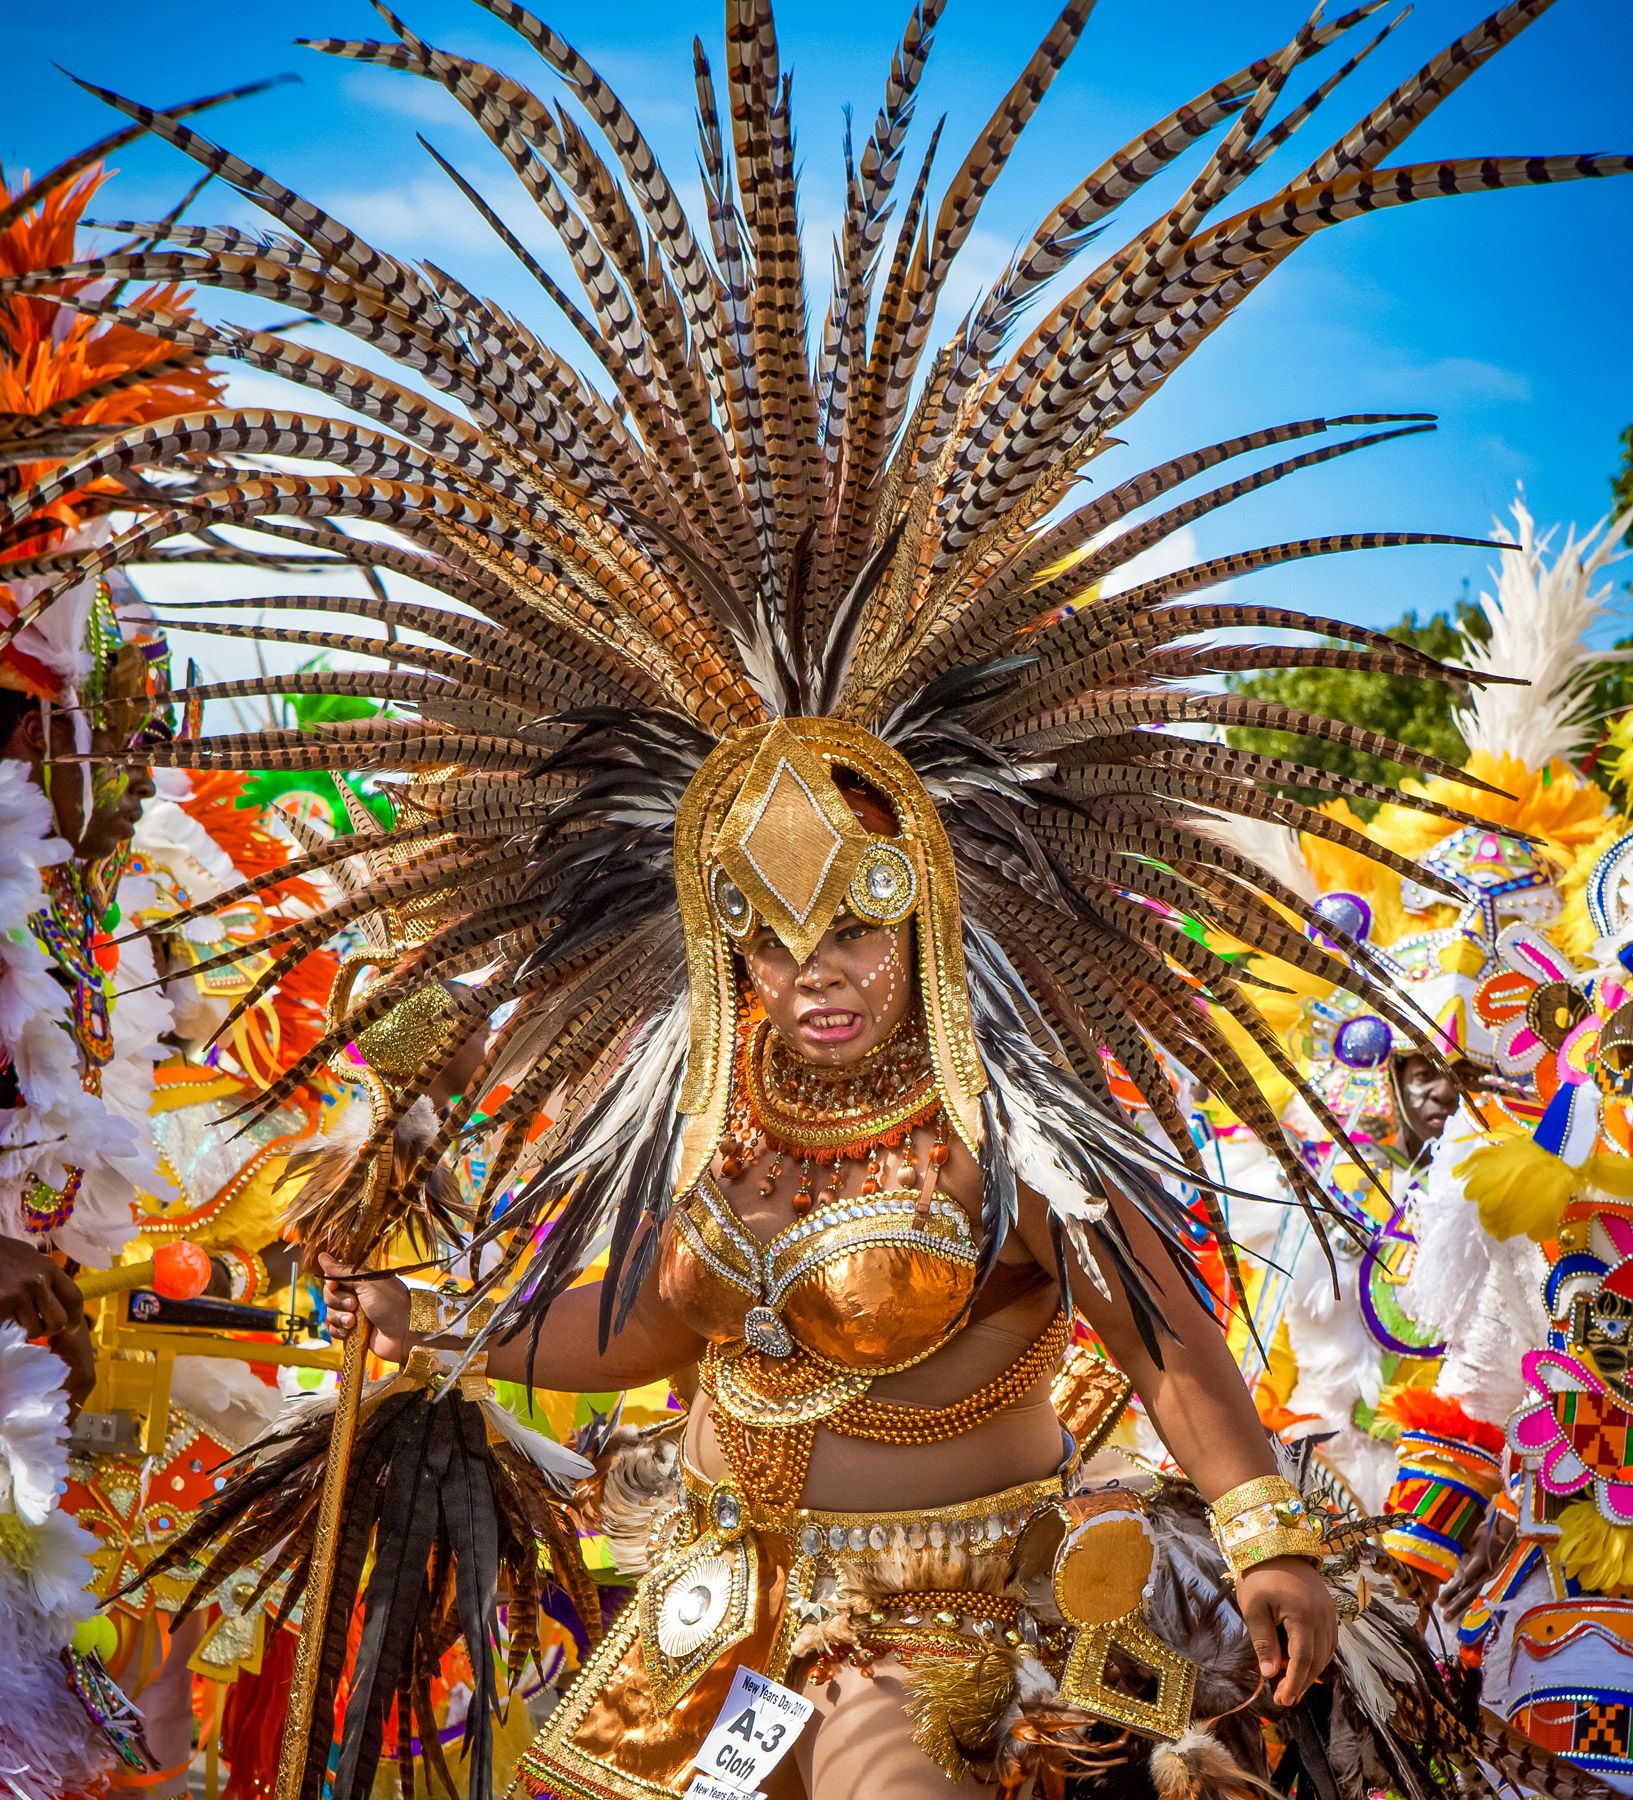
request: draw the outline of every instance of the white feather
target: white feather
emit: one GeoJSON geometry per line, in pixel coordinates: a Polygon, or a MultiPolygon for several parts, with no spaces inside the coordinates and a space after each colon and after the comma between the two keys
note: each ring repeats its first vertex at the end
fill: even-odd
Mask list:
{"type": "Polygon", "coordinates": [[[1411,1270],[1399,1296],[1405,1309],[1448,1348],[1436,1384],[1438,1391],[1463,1405],[1474,1417],[1499,1425],[1526,1395],[1515,1346],[1545,1343],[1548,1325],[1540,1294],[1546,1263],[1537,1244],[1522,1235],[1502,1244],[1486,1233],[1455,1169],[1484,1137],[1466,1110],[1459,1110],[1437,1144],[1419,1192],[1416,1231],[1418,1243],[1411,1270]]]}
{"type": "MultiPolygon", "coordinates": [[[[679,1092],[689,1041],[690,997],[683,993],[641,1030],[625,1056],[625,1072],[612,1099],[574,1143],[574,1155],[556,1171],[565,1180],[616,1152],[627,1162],[633,1162],[645,1137],[645,1130],[660,1109],[672,1109],[672,1096],[679,1092]]],[[[662,1173],[663,1192],[672,1192],[676,1170],[672,1167],[662,1173]]],[[[679,1132],[675,1132],[674,1153],[679,1154],[679,1132]]]]}
{"type": "Polygon", "coordinates": [[[1496,594],[1480,597],[1491,638],[1485,646],[1467,643],[1464,655],[1470,669],[1524,679],[1531,686],[1476,689],[1454,719],[1470,750],[1512,756],[1539,772],[1555,758],[1570,758],[1584,746],[1585,735],[1596,723],[1587,707],[1596,666],[1628,654],[1589,646],[1586,637],[1607,611],[1614,584],[1593,585],[1597,576],[1628,553],[1617,547],[1633,516],[1633,511],[1594,526],[1579,540],[1571,527],[1557,556],[1548,561],[1552,533],[1539,539],[1529,510],[1518,498],[1512,508],[1517,529],[1496,528],[1494,538],[1516,547],[1498,561],[1496,594]]]}
{"type": "Polygon", "coordinates": [[[537,1466],[541,1471],[568,1490],[594,1473],[594,1465],[575,1451],[526,1425],[496,1399],[490,1396],[481,1401],[483,1413],[490,1427],[537,1466]]]}
{"type": "Polygon", "coordinates": [[[1314,901],[1320,890],[1303,856],[1297,832],[1273,822],[1241,815],[1217,814],[1198,817],[1194,822],[1201,833],[1250,860],[1306,901],[1314,901]]]}
{"type": "MultiPolygon", "coordinates": [[[[89,1615],[95,1602],[83,1595],[84,1605],[63,1613],[43,1607],[28,1574],[0,1554],[0,1631],[6,1682],[6,1705],[0,1709],[0,1789],[12,1800],[62,1800],[65,1795],[103,1793],[115,1760],[110,1742],[65,1681],[61,1654],[80,1619],[89,1615]]],[[[57,1551],[70,1549],[69,1541],[61,1538],[51,1546],[57,1551]]],[[[62,1521],[70,1532],[91,1540],[69,1521],[62,1521]]],[[[80,1549],[80,1565],[88,1576],[89,1566],[80,1549]]]]}
{"type": "Polygon", "coordinates": [[[10,1321],[0,1323],[0,1514],[10,1513],[28,1527],[39,1527],[51,1513],[67,1476],[67,1402],[64,1365],[50,1349],[30,1343],[20,1325],[10,1321]]]}

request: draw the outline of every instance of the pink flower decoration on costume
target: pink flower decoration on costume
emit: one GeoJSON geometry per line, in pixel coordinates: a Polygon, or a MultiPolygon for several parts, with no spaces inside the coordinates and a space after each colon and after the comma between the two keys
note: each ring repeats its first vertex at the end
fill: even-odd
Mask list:
{"type": "Polygon", "coordinates": [[[1509,1447],[1536,1470],[1543,1490],[1562,1497],[1577,1494],[1591,1483],[1598,1508],[1605,1518],[1616,1525],[1633,1525],[1633,1471],[1629,1462],[1633,1417],[1589,1367],[1566,1352],[1535,1348],[1521,1359],[1525,1382],[1539,1397],[1518,1409],[1508,1421],[1509,1447]]]}

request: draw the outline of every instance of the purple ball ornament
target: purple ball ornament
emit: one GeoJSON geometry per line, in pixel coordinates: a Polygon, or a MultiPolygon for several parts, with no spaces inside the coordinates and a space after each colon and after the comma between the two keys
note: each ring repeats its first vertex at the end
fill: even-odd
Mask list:
{"type": "MultiPolygon", "coordinates": [[[[1311,910],[1321,919],[1354,940],[1364,941],[1368,938],[1372,922],[1372,911],[1368,902],[1359,895],[1349,891],[1334,891],[1322,895],[1313,902],[1311,910]]],[[[1310,936],[1330,949],[1336,950],[1341,947],[1313,925],[1309,927],[1310,936]]]]}
{"type": "Polygon", "coordinates": [[[1340,1026],[1333,1039],[1333,1053],[1336,1059],[1347,1067],[1359,1070],[1379,1068],[1386,1063],[1393,1049],[1393,1033],[1385,1020],[1375,1014],[1364,1014],[1346,1021],[1340,1026]]]}

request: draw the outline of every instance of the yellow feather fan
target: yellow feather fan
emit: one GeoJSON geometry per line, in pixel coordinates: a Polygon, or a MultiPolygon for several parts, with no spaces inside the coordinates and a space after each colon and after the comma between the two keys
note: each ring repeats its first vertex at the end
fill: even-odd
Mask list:
{"type": "Polygon", "coordinates": [[[1567,1204],[1578,1194],[1592,1188],[1621,1197],[1633,1196],[1633,1163],[1621,1156],[1594,1154],[1574,1168],[1523,1134],[1481,1146],[1455,1166],[1454,1173],[1464,1181],[1466,1196],[1477,1206],[1484,1228],[1499,1241],[1526,1235],[1541,1244],[1557,1236],[1567,1204]]]}
{"type": "Polygon", "coordinates": [[[1556,1553],[1558,1564],[1566,1575],[1580,1581],[1585,1589],[1613,1598],[1633,1598],[1633,1530],[1609,1522],[1590,1499],[1568,1504],[1558,1519],[1560,1535],[1556,1553]]]}

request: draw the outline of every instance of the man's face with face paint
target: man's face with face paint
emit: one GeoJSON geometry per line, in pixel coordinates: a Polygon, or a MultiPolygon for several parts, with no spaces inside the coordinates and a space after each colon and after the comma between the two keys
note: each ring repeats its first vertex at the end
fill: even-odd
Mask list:
{"type": "Polygon", "coordinates": [[[1452,1075],[1425,1055],[1414,1053],[1398,1059],[1394,1072],[1401,1116],[1409,1153],[1414,1154],[1425,1145],[1439,1139],[1459,1104],[1459,1089],[1452,1075]]]}

